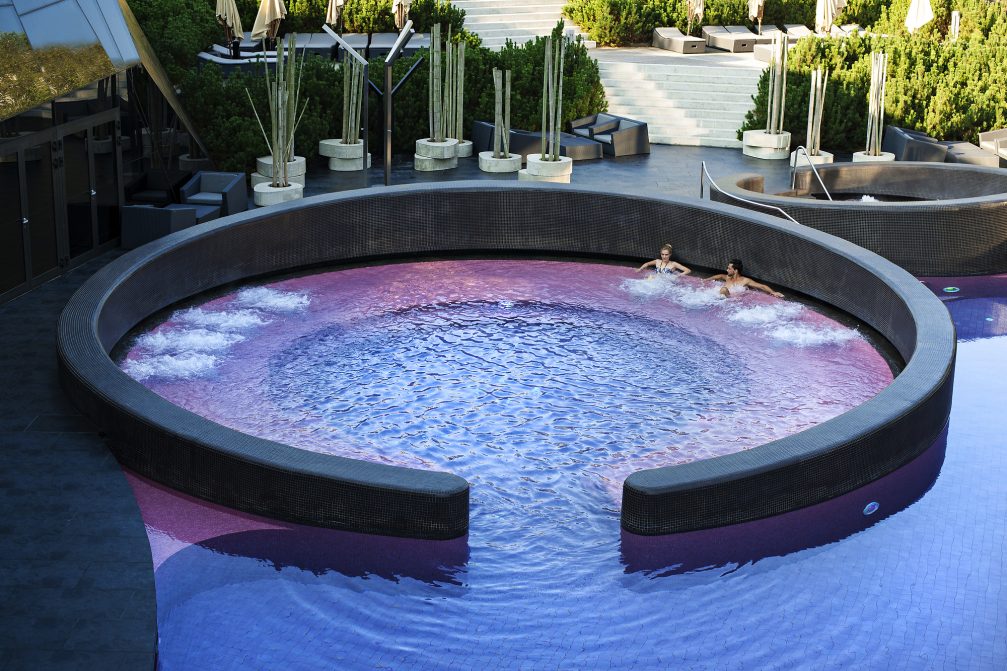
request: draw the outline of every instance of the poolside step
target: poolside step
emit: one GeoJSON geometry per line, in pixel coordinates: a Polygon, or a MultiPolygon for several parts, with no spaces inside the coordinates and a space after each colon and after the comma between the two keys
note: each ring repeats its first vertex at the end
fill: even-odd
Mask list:
{"type": "Polygon", "coordinates": [[[736,133],[754,104],[752,99],[756,92],[763,68],[746,59],[728,62],[720,55],[669,58],[667,53],[660,50],[634,49],[630,59],[623,50],[596,50],[591,53],[599,62],[599,70],[611,113],[647,122],[652,143],[720,147],[741,147],[736,133]]]}
{"type": "Polygon", "coordinates": [[[497,51],[504,46],[508,39],[518,44],[522,44],[538,37],[549,35],[559,21],[563,21],[565,25],[565,33],[584,37],[588,49],[596,46],[594,42],[589,40],[577,26],[562,16],[562,10],[567,0],[453,0],[452,4],[466,11],[465,27],[482,38],[483,46],[497,51]]]}

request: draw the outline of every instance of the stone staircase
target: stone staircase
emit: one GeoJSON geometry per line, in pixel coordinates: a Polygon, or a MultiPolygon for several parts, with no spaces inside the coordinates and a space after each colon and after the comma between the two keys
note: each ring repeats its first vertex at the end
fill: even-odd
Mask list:
{"type": "Polygon", "coordinates": [[[647,122],[652,143],[739,148],[742,143],[736,136],[747,112],[753,108],[752,96],[756,94],[758,81],[764,66],[747,55],[745,59],[726,63],[723,55],[714,54],[712,59],[702,55],[692,55],[682,58],[667,58],[660,54],[646,62],[618,60],[620,49],[593,51],[599,63],[601,79],[605,89],[610,113],[647,122]]]}
{"type": "MultiPolygon", "coordinates": [[[[520,44],[539,36],[548,35],[559,21],[563,20],[567,26],[567,32],[573,30],[575,35],[584,35],[577,27],[562,16],[562,9],[568,0],[452,0],[452,4],[466,11],[465,27],[482,38],[484,47],[496,50],[500,49],[508,39],[520,44]]],[[[588,41],[587,46],[592,49],[596,43],[588,41]]]]}

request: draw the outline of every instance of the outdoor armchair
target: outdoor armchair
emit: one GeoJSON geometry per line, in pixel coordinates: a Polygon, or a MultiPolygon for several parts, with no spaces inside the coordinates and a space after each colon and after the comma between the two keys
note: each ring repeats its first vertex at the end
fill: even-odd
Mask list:
{"type": "Polygon", "coordinates": [[[196,225],[197,221],[197,212],[195,208],[185,208],[177,206],[164,208],[151,205],[127,205],[121,208],[121,233],[120,242],[123,249],[130,250],[171,233],[196,225]]]}
{"type": "Polygon", "coordinates": [[[569,126],[571,133],[601,143],[605,154],[611,156],[620,156],[650,153],[649,131],[646,123],[636,120],[604,113],[600,113],[571,121],[569,126]]]}
{"type": "Polygon", "coordinates": [[[200,170],[180,190],[181,202],[188,204],[217,206],[221,208],[221,217],[247,210],[247,192],[244,173],[205,172],[200,170]]]}

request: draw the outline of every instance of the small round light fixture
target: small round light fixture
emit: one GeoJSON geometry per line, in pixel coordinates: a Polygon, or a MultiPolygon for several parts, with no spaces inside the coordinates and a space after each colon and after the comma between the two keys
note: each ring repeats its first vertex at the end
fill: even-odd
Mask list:
{"type": "Polygon", "coordinates": [[[942,290],[946,293],[955,293],[959,292],[960,289],[958,287],[950,286],[946,287],[942,290]]]}
{"type": "Polygon", "coordinates": [[[875,513],[880,507],[878,502],[874,501],[868,503],[863,510],[863,513],[865,516],[869,516],[875,513]]]}
{"type": "Polygon", "coordinates": [[[995,320],[991,317],[987,317],[984,319],[988,322],[991,322],[995,320]]]}

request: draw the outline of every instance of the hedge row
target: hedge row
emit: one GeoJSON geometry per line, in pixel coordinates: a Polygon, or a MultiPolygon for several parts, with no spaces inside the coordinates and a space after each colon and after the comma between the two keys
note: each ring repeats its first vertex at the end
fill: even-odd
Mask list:
{"type": "MultiPolygon", "coordinates": [[[[950,0],[933,0],[935,20],[914,35],[908,35],[902,25],[909,0],[895,0],[891,6],[881,7],[874,28],[878,35],[840,39],[803,40],[790,51],[785,120],[785,129],[793,133],[793,143],[805,143],[810,71],[819,65],[830,70],[822,130],[822,148],[848,152],[864,150],[866,136],[867,97],[870,84],[870,53],[884,50],[889,56],[886,96],[886,123],[919,130],[944,140],[964,140],[976,143],[978,132],[1007,126],[1007,16],[1004,5],[983,0],[955,0],[954,7],[963,13],[959,39],[952,42],[945,33],[950,20],[950,0]]],[[[753,110],[740,130],[765,128],[769,73],[761,79],[753,110]]]]}
{"type": "MultiPolygon", "coordinates": [[[[266,147],[246,94],[246,88],[263,114],[265,101],[264,78],[261,74],[236,73],[225,78],[217,66],[208,65],[187,73],[180,84],[182,98],[211,156],[219,168],[232,171],[253,169],[255,157],[267,154],[266,147]]],[[[536,130],[540,128],[544,46],[544,37],[522,45],[511,44],[497,53],[480,47],[468,46],[466,51],[465,104],[465,132],[469,134],[473,120],[492,120],[494,99],[491,70],[495,67],[512,70],[512,127],[536,130]]],[[[342,84],[341,66],[314,56],[306,58],[302,86],[302,97],[309,99],[308,108],[298,129],[295,144],[299,156],[315,157],[319,139],[339,137],[341,132],[342,84]]],[[[563,116],[566,121],[607,109],[597,65],[581,43],[567,49],[564,70],[563,116]]],[[[394,102],[393,153],[413,154],[415,140],[428,136],[427,59],[397,93],[394,102]]],[[[375,156],[381,155],[381,100],[373,95],[370,100],[369,143],[375,156]]],[[[394,65],[393,80],[398,81],[427,50],[421,50],[416,55],[400,58],[394,65]]],[[[372,79],[378,80],[383,70],[383,59],[374,57],[371,62],[372,79]]],[[[561,35],[561,24],[553,34],[561,35]]]]}
{"type": "MultiPolygon", "coordinates": [[[[645,43],[650,44],[654,27],[676,26],[685,34],[688,24],[685,0],[570,0],[564,8],[564,14],[580,26],[590,37],[601,45],[616,46],[645,43]]],[[[763,25],[790,23],[814,25],[816,0],[765,0],[763,25]]],[[[702,25],[755,25],[749,20],[747,0],[706,0],[702,25]]],[[[699,36],[701,25],[693,25],[692,34],[699,36]]]]}

